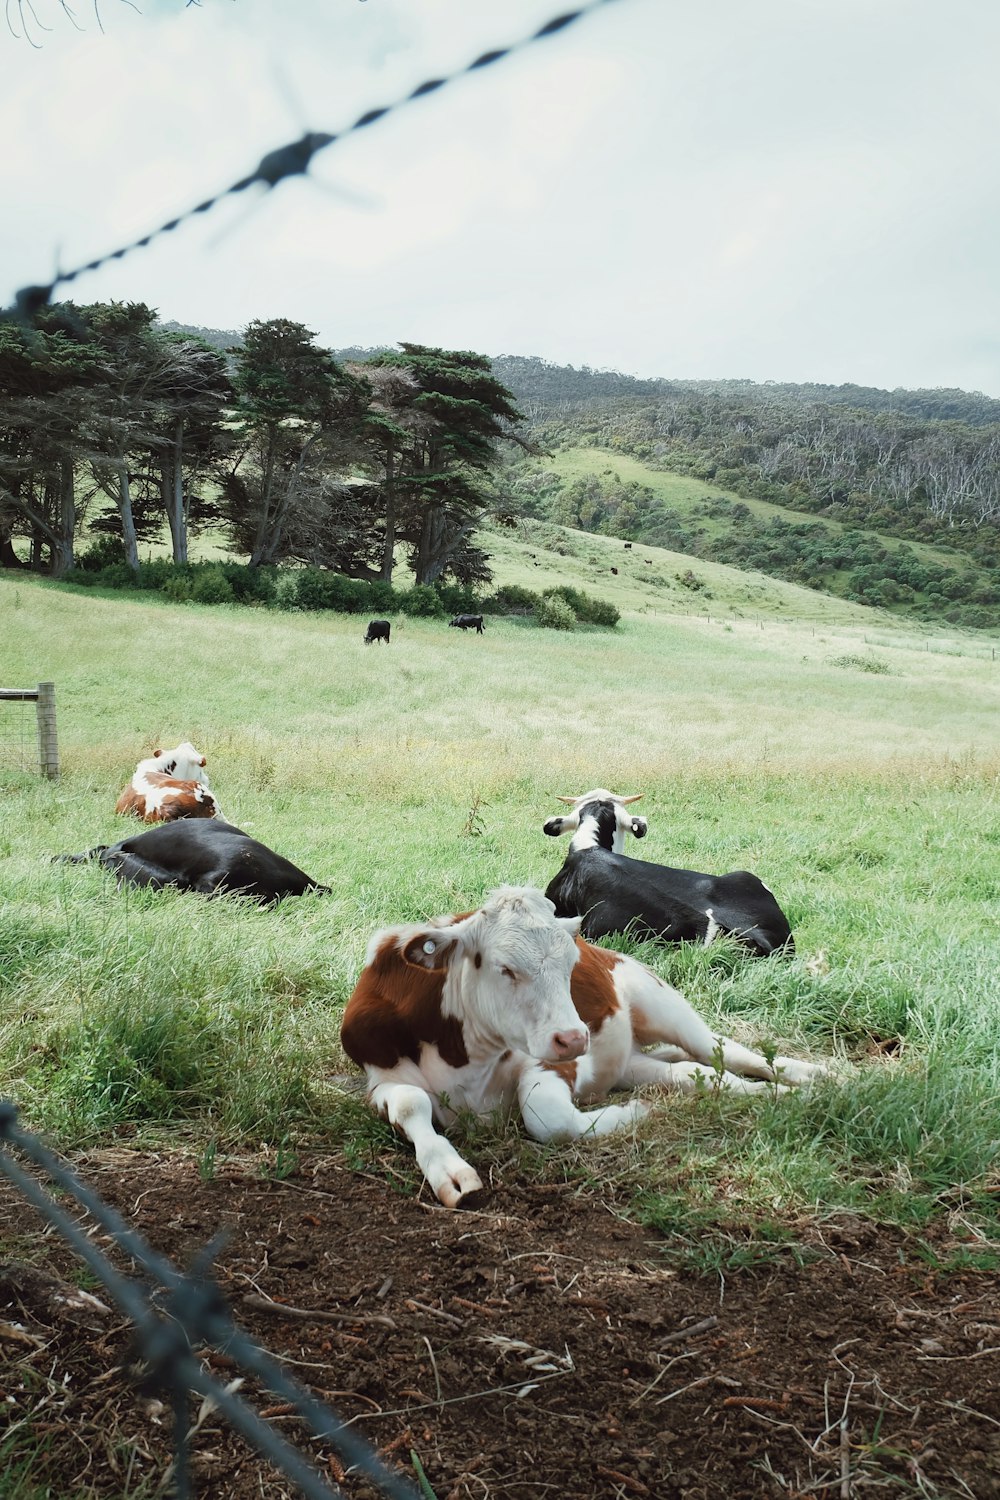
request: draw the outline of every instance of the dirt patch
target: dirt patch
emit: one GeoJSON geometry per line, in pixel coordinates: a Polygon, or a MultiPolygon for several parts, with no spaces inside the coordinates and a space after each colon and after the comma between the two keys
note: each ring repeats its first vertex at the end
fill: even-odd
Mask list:
{"type": "MultiPolygon", "coordinates": [[[[1000,1496],[1000,1313],[990,1272],[936,1272],[897,1236],[851,1218],[826,1223],[811,1234],[807,1264],[788,1259],[712,1278],[669,1270],[662,1240],[570,1186],[508,1182],[481,1211],[454,1214],[323,1157],[301,1158],[294,1177],[262,1179],[254,1163],[228,1164],[204,1182],[194,1158],[112,1150],[78,1161],[80,1172],[157,1249],[183,1266],[220,1230],[226,1237],[215,1270],[238,1322],[414,1481],[416,1455],[437,1500],[610,1500],[782,1496],[1000,1496]]],[[[120,1317],[64,1301],[60,1293],[81,1280],[78,1260],[5,1183],[0,1195],[0,1313],[0,1442],[6,1421],[14,1454],[28,1453],[27,1432],[37,1441],[30,1473],[54,1495],[115,1496],[153,1492],[171,1457],[170,1411],[128,1382],[129,1330],[120,1317]]],[[[299,1493],[210,1414],[192,1439],[196,1493],[214,1500],[274,1500],[299,1493]]],[[[249,1382],[241,1392],[354,1500],[370,1500],[372,1487],[344,1471],[330,1448],[305,1436],[301,1421],[249,1382]]],[[[203,1355],[222,1381],[236,1373],[219,1354],[203,1355]]]]}

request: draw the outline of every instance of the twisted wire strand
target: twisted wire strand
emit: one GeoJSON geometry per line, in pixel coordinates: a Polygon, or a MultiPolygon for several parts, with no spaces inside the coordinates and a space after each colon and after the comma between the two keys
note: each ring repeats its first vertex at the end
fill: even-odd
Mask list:
{"type": "Polygon", "coordinates": [[[0,317],[30,324],[33,315],[50,302],[55,289],[144,247],[196,216],[209,212],[226,198],[243,192],[257,182],[269,191],[285,178],[306,173],[315,154],[418,100],[427,97],[463,77],[493,65],[538,42],[562,32],[582,18],[614,0],[589,0],[583,5],[550,19],[530,35],[501,47],[488,50],[454,72],[425,80],[394,102],[366,110],[356,120],[337,133],[307,132],[298,140],[266,152],[253,172],[136,240],[70,270],[58,272],[50,282],[24,287],[16,293],[13,307],[0,313],[0,317]]]}
{"type": "Polygon", "coordinates": [[[309,1500],[339,1500],[340,1494],[252,1409],[207,1374],[190,1350],[206,1343],[221,1349],[295,1407],[317,1437],[332,1442],[348,1466],[365,1474],[391,1500],[420,1500],[419,1494],[405,1478],[386,1467],[369,1444],[287,1374],[279,1364],[234,1324],[220,1289],[207,1272],[218,1244],[212,1243],[201,1251],[190,1274],[181,1273],[153,1248],[36,1137],[18,1127],[16,1106],[0,1099],[0,1147],[16,1147],[53,1182],[70,1194],[134,1261],[167,1291],[163,1317],[143,1289],[120,1273],[94,1243],[5,1149],[0,1149],[0,1170],[68,1241],[134,1325],[136,1342],[149,1371],[149,1381],[169,1388],[175,1413],[176,1484],[179,1500],[188,1500],[185,1395],[189,1389],[211,1398],[237,1431],[296,1483],[309,1500]]]}

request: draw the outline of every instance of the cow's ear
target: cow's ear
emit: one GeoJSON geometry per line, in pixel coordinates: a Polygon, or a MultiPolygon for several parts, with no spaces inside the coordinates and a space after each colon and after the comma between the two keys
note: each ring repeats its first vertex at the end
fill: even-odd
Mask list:
{"type": "Polygon", "coordinates": [[[575,937],[579,936],[581,930],[583,918],[579,915],[570,917],[557,917],[555,920],[570,936],[575,937]]]}
{"type": "Polygon", "coordinates": [[[543,825],[543,831],[553,837],[569,832],[575,831],[579,826],[579,811],[575,809],[566,815],[550,817],[543,825]]]}
{"type": "Polygon", "coordinates": [[[405,962],[412,966],[434,971],[440,971],[447,968],[458,946],[456,939],[449,933],[431,929],[417,933],[408,940],[402,948],[402,956],[405,962]]]}
{"type": "Polygon", "coordinates": [[[645,838],[648,827],[647,819],[640,817],[635,817],[630,820],[631,832],[638,839],[645,838]]]}

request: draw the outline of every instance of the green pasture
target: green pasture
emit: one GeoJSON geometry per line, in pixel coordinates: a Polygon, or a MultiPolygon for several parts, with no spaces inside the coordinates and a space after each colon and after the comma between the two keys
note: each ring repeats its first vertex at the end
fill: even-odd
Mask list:
{"type": "Polygon", "coordinates": [[[600,785],[642,796],[651,831],[636,857],[707,869],[753,868],[773,889],[794,923],[795,958],[752,961],[734,947],[634,950],[691,998],[720,1031],[831,1062],[831,1079],[806,1094],[738,1100],[670,1097],[633,1135],[572,1147],[535,1147],[507,1121],[467,1123],[468,1152],[478,1165],[594,1189],[664,1229],[668,1245],[705,1265],[736,1264],[792,1237],[804,1219],[845,1209],[935,1230],[936,1254],[985,1256],[995,1235],[1000,1088],[996,1035],[1000,943],[999,668],[988,637],[906,632],[885,616],[788,585],[704,564],[715,597],[691,597],[672,575],[691,560],[637,546],[625,567],[621,542],[532,525],[487,536],[499,582],[572,583],[620,606],[616,630],[546,631],[526,619],[489,618],[484,637],[451,631],[444,620],[394,618],[392,644],[364,647],[361,617],[190,605],[0,578],[0,687],[56,682],[62,777],[48,784],[17,759],[25,709],[0,704],[0,1091],[66,1148],[115,1137],[191,1150],[210,1172],[227,1151],[259,1151],[263,1163],[315,1143],[413,1193],[420,1186],[409,1155],[363,1108],[338,1043],[338,1021],[376,927],[471,906],[500,882],[546,885],[566,849],[540,832],[557,798],[600,785]],[[237,900],[118,890],[94,867],[50,863],[50,857],[124,837],[113,803],[140,756],[188,737],[200,746],[225,815],[334,888],[264,912],[237,900]]]}

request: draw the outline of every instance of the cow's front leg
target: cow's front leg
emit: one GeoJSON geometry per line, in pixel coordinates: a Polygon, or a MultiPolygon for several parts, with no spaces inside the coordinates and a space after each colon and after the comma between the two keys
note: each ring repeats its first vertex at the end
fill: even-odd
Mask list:
{"type": "Polygon", "coordinates": [[[597,1136],[628,1128],[646,1115],[649,1106],[636,1098],[621,1105],[610,1104],[587,1110],[580,1110],[575,1104],[569,1085],[556,1073],[539,1065],[526,1067],[518,1082],[518,1096],[523,1121],[528,1134],[537,1141],[543,1142],[572,1140],[591,1135],[597,1136]]]}
{"type": "Polygon", "coordinates": [[[483,1184],[474,1169],[463,1160],[448,1140],[435,1129],[430,1095],[414,1085],[384,1083],[375,1087],[370,1094],[370,1102],[392,1125],[410,1140],[414,1148],[417,1161],[426,1179],[443,1205],[450,1209],[471,1204],[472,1195],[482,1192],[483,1184]]]}

